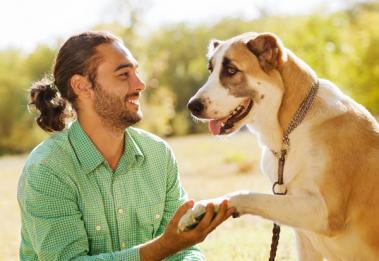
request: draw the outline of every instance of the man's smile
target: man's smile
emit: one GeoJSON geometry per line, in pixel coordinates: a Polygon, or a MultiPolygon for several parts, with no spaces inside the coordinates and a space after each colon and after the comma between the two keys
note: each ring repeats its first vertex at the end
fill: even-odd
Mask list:
{"type": "Polygon", "coordinates": [[[127,103],[128,103],[138,106],[140,105],[139,98],[139,94],[134,93],[134,94],[127,95],[125,99],[127,103]]]}
{"type": "Polygon", "coordinates": [[[139,99],[134,100],[130,99],[127,99],[127,102],[132,104],[140,106],[139,105],[139,99]]]}

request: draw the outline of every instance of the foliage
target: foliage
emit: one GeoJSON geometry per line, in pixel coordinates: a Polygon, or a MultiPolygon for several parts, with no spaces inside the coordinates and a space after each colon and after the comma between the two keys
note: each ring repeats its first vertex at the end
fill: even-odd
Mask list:
{"type": "MultiPolygon", "coordinates": [[[[188,100],[206,80],[208,76],[206,54],[207,46],[210,39],[217,38],[222,40],[247,31],[255,31],[259,32],[270,31],[278,35],[289,49],[315,69],[320,77],[327,78],[336,83],[345,92],[364,105],[375,115],[379,114],[379,48],[379,32],[377,28],[379,21],[379,5],[373,1],[352,7],[348,10],[327,14],[316,13],[308,16],[276,17],[264,16],[258,20],[226,19],[211,25],[172,24],[161,28],[147,35],[138,35],[134,27],[138,24],[136,19],[131,20],[128,27],[115,23],[97,25],[94,29],[111,31],[120,36],[139,61],[142,73],[148,87],[144,95],[143,106],[145,118],[138,126],[142,127],[163,136],[180,135],[191,133],[203,132],[206,128],[205,124],[196,124],[190,116],[186,107],[188,100]]],[[[58,49],[40,45],[30,54],[10,49],[0,51],[0,154],[25,152],[30,149],[46,135],[39,131],[27,109],[26,92],[32,82],[37,80],[50,71],[54,56],[58,49]]]]}
{"type": "Polygon", "coordinates": [[[9,50],[0,53],[0,116],[1,120],[0,131],[0,155],[6,153],[20,153],[30,149],[44,136],[33,124],[33,118],[27,114],[27,108],[26,91],[31,82],[36,80],[48,71],[52,60],[54,51],[44,47],[38,47],[35,52],[27,57],[23,56],[18,50],[9,50]],[[42,61],[46,58],[46,62],[42,61]]]}

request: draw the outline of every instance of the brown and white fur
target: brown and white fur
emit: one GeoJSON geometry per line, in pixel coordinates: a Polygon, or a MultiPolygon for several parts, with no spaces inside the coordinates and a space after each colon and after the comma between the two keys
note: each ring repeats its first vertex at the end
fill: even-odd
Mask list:
{"type": "MultiPolygon", "coordinates": [[[[301,123],[290,135],[290,147],[284,170],[284,182],[288,190],[287,195],[283,196],[241,191],[226,195],[230,200],[229,207],[235,207],[240,214],[253,214],[295,228],[299,260],[379,260],[379,126],[374,117],[362,106],[344,94],[330,81],[319,78],[319,88],[312,106],[301,123]]],[[[289,50],[285,48],[278,37],[269,33],[246,33],[222,42],[216,40],[211,42],[208,55],[211,72],[208,80],[190,100],[189,107],[195,116],[202,119],[223,119],[232,113],[238,105],[250,98],[253,102],[253,107],[247,115],[233,126],[226,134],[233,133],[245,124],[258,137],[262,151],[261,169],[273,183],[277,180],[277,159],[273,152],[280,152],[283,134],[296,111],[312,86],[317,80],[317,75],[312,69],[289,50]],[[193,103],[197,103],[197,108],[193,109],[193,103]]],[[[195,222],[193,217],[204,211],[204,203],[200,203],[182,218],[179,229],[195,222]]]]}

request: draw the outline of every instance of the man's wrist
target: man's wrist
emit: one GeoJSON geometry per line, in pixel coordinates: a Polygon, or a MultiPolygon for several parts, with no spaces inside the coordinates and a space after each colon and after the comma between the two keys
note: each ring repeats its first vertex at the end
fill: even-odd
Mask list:
{"type": "Polygon", "coordinates": [[[153,261],[157,260],[158,261],[168,257],[181,250],[174,247],[175,243],[170,243],[170,241],[166,238],[164,234],[144,244],[140,246],[139,252],[141,261],[153,261]]]}
{"type": "Polygon", "coordinates": [[[182,250],[179,245],[178,242],[172,241],[165,233],[158,237],[157,239],[159,246],[167,252],[169,256],[174,254],[182,250]]]}

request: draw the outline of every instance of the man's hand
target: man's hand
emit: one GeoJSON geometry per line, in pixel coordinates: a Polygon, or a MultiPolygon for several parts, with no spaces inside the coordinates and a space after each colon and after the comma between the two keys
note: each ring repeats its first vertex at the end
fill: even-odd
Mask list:
{"type": "Polygon", "coordinates": [[[207,203],[205,215],[197,226],[191,230],[187,231],[180,231],[178,228],[179,221],[186,212],[193,207],[194,203],[192,200],[186,202],[178,209],[166,228],[165,232],[159,237],[153,241],[146,244],[140,248],[140,257],[142,261],[147,260],[151,261],[156,260],[161,260],[189,247],[201,242],[219,225],[231,216],[235,212],[235,208],[228,209],[228,200],[222,201],[216,215],[215,214],[213,202],[208,204],[207,203]]]}
{"type": "Polygon", "coordinates": [[[149,260],[150,261],[161,260],[189,247],[201,242],[219,225],[231,216],[235,212],[235,208],[228,209],[228,200],[223,200],[219,207],[216,216],[213,203],[207,204],[205,214],[199,224],[191,230],[187,231],[180,231],[178,228],[179,221],[186,212],[193,207],[194,202],[191,200],[180,206],[171,220],[168,224],[164,233],[159,237],[145,244],[140,247],[140,257],[141,261],[149,260]]]}
{"type": "Polygon", "coordinates": [[[207,204],[206,209],[204,216],[200,222],[196,227],[191,230],[187,231],[180,231],[178,228],[179,221],[186,212],[193,207],[194,203],[193,201],[189,201],[184,204],[179,208],[174,216],[168,225],[162,237],[163,242],[168,246],[176,250],[176,252],[201,242],[219,225],[231,216],[235,210],[233,209],[228,209],[228,200],[223,200],[216,214],[215,207],[213,203],[207,204]]]}

